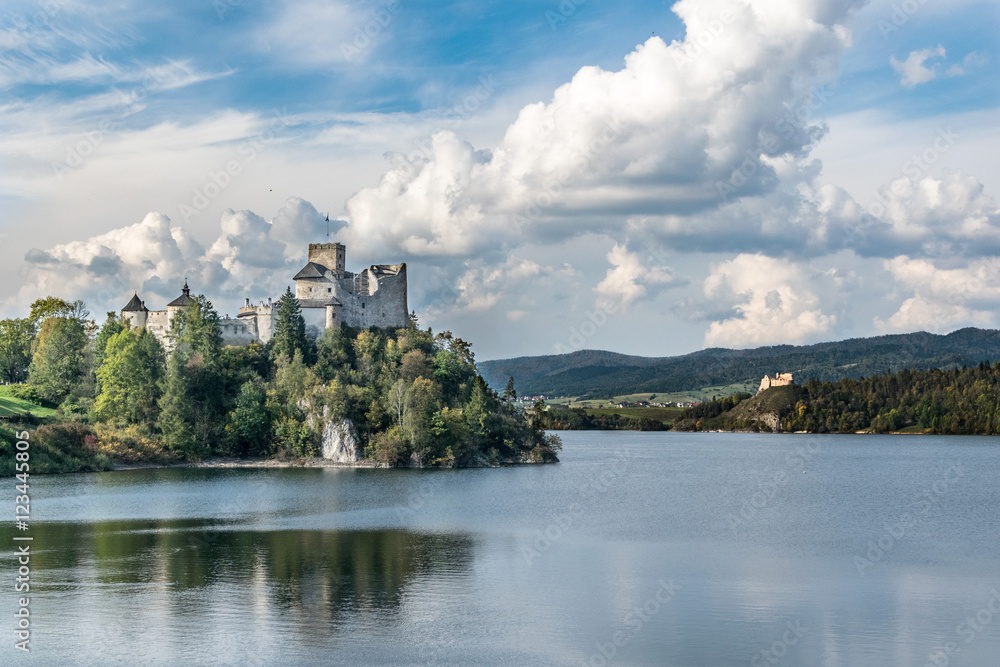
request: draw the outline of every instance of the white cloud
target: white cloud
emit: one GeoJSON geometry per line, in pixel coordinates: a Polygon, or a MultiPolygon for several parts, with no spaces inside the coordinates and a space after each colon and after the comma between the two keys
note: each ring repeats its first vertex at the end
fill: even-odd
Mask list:
{"type": "Polygon", "coordinates": [[[637,299],[647,295],[647,286],[667,285],[675,281],[673,273],[667,266],[650,266],[647,259],[638,253],[629,252],[625,246],[616,244],[607,255],[607,260],[614,267],[607,270],[605,278],[594,288],[599,296],[598,302],[605,303],[611,301],[626,307],[637,299]]]}
{"type": "Polygon", "coordinates": [[[919,330],[942,333],[964,326],[995,327],[997,323],[996,311],[1000,306],[1000,261],[994,258],[976,260],[965,266],[940,268],[929,260],[900,256],[884,262],[886,269],[894,278],[898,288],[911,294],[888,319],[874,318],[874,324],[881,332],[907,332],[919,330]]]}
{"type": "Polygon", "coordinates": [[[953,65],[947,70],[946,75],[950,77],[965,75],[969,70],[984,66],[988,63],[988,55],[984,52],[971,52],[966,55],[961,64],[953,65]]]}
{"type": "Polygon", "coordinates": [[[824,312],[816,284],[830,277],[825,274],[816,275],[795,262],[772,258],[757,254],[741,254],[733,259],[713,266],[711,275],[704,281],[704,295],[722,307],[732,309],[732,316],[712,323],[705,335],[705,347],[720,346],[742,348],[779,343],[802,343],[812,341],[829,332],[837,322],[837,315],[824,312]]]}
{"type": "Polygon", "coordinates": [[[952,256],[973,257],[1000,252],[1000,207],[994,199],[985,193],[983,184],[973,177],[959,172],[946,172],[939,177],[919,175],[920,171],[916,170],[913,176],[903,176],[893,181],[880,195],[881,201],[874,211],[880,213],[879,222],[868,229],[861,229],[861,234],[868,238],[857,242],[869,254],[887,256],[899,253],[920,254],[933,257],[952,256]]]}
{"type": "Polygon", "coordinates": [[[34,249],[26,254],[26,282],[20,293],[22,305],[47,294],[69,299],[83,299],[97,309],[120,308],[133,290],[138,291],[152,309],[161,307],[178,292],[183,281],[189,280],[193,291],[207,293],[228,302],[215,304],[224,314],[230,298],[234,303],[243,296],[277,295],[289,282],[291,275],[304,264],[305,246],[300,242],[303,237],[316,238],[312,232],[320,225],[321,217],[309,203],[291,197],[276,216],[274,224],[249,211],[225,210],[220,221],[220,235],[207,251],[181,227],[173,225],[168,217],[159,213],[149,213],[141,222],[81,241],[57,245],[46,250],[34,249]],[[288,248],[295,243],[294,253],[288,248]]]}
{"type": "Polygon", "coordinates": [[[372,249],[396,248],[414,256],[467,255],[488,250],[518,234],[531,238],[615,230],[617,216],[650,211],[668,211],[681,216],[722,205],[718,189],[748,157],[757,166],[748,195],[775,187],[782,160],[805,155],[822,133],[821,129],[787,121],[791,110],[811,95],[813,83],[830,75],[850,33],[844,26],[854,2],[799,3],[788,0],[748,3],[682,1],[672,7],[688,26],[685,41],[668,44],[654,36],[626,57],[624,70],[613,72],[587,66],[554,92],[551,102],[526,105],[495,148],[479,151],[450,131],[436,134],[429,154],[410,162],[400,157],[377,186],[361,190],[347,202],[348,236],[353,244],[372,249]],[[698,51],[697,40],[723,15],[728,23],[712,48],[698,51]]]}
{"type": "Polygon", "coordinates": [[[905,87],[911,88],[917,85],[934,80],[937,76],[937,63],[928,68],[925,64],[930,59],[944,58],[946,54],[945,49],[940,45],[936,48],[931,48],[910,52],[905,61],[899,61],[894,57],[890,57],[890,63],[892,67],[901,77],[901,84],[905,87]]]}

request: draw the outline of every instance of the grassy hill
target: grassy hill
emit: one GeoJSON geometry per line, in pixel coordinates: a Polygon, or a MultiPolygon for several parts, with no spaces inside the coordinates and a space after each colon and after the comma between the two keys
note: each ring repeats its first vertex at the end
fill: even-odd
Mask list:
{"type": "Polygon", "coordinates": [[[478,367],[484,378],[495,388],[504,388],[508,377],[513,376],[518,392],[523,395],[567,396],[597,398],[646,393],[682,393],[703,388],[749,383],[755,388],[762,375],[778,372],[793,372],[798,383],[811,379],[830,381],[889,373],[905,369],[957,368],[978,365],[980,361],[1000,359],[1000,331],[966,328],[943,336],[923,332],[855,339],[804,346],[781,345],[744,350],[713,348],[681,356],[657,358],[631,356],[604,351],[584,350],[562,355],[551,355],[479,362],[478,367]]]}
{"type": "Polygon", "coordinates": [[[0,385],[0,417],[9,417],[15,415],[31,413],[33,416],[44,418],[55,414],[56,410],[52,408],[11,396],[11,386],[0,385]]]}

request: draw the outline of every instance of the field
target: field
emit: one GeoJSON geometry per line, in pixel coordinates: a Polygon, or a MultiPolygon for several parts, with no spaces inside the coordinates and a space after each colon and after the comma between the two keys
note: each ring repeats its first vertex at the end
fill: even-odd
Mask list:
{"type": "Polygon", "coordinates": [[[591,415],[620,415],[627,418],[644,418],[665,423],[671,423],[677,419],[684,410],[681,408],[660,408],[656,407],[646,408],[623,408],[604,407],[600,408],[589,408],[585,411],[591,415]]]}
{"type": "MultiPolygon", "coordinates": [[[[639,401],[660,402],[701,402],[744,392],[753,393],[759,388],[759,380],[721,386],[712,386],[683,392],[663,393],[643,393],[615,396],[613,402],[635,402],[639,401]]],[[[554,405],[566,405],[570,407],[601,408],[609,408],[609,400],[589,400],[581,401],[575,398],[557,398],[546,401],[554,405]]],[[[655,408],[636,408],[640,410],[657,409],[655,408]]]]}
{"type": "Polygon", "coordinates": [[[55,414],[56,410],[52,408],[45,407],[16,398],[10,395],[8,386],[0,386],[0,417],[8,417],[17,414],[24,414],[28,412],[35,416],[44,418],[55,414]]]}

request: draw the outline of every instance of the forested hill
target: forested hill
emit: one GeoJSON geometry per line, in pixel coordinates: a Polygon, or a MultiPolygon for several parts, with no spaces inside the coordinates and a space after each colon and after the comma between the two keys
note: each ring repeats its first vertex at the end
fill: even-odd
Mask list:
{"type": "Polygon", "coordinates": [[[681,356],[656,358],[630,356],[604,351],[584,350],[562,355],[551,355],[479,362],[478,369],[492,387],[503,387],[509,377],[514,376],[518,393],[531,395],[603,397],[633,393],[683,391],[750,380],[757,381],[766,374],[793,372],[798,382],[814,379],[828,381],[890,373],[905,369],[946,369],[978,365],[981,361],[1000,359],[1000,331],[966,328],[944,336],[923,332],[854,339],[803,346],[782,345],[743,350],[712,348],[681,356]]]}

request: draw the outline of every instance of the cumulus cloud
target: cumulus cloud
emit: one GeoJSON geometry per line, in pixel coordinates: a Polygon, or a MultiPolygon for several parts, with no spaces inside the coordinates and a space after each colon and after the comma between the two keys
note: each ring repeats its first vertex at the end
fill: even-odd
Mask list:
{"type": "Polygon", "coordinates": [[[585,66],[546,103],[526,105],[495,148],[480,151],[450,131],[436,134],[427,153],[412,159],[399,156],[377,186],[361,190],[347,202],[348,236],[353,244],[374,249],[395,248],[414,256],[454,256],[485,252],[510,243],[512,235],[537,238],[616,230],[616,216],[635,214],[685,215],[722,206],[718,184],[726,182],[748,159],[755,167],[746,195],[774,189],[782,161],[804,157],[822,134],[822,129],[795,120],[789,112],[812,94],[813,83],[829,75],[850,36],[844,23],[857,3],[840,0],[812,3],[772,0],[756,3],[683,0],[672,7],[688,28],[685,39],[667,44],[655,36],[627,56],[624,69],[613,72],[585,66]],[[698,39],[722,29],[712,48],[700,48],[698,39]]]}
{"type": "Polygon", "coordinates": [[[937,70],[939,63],[935,63],[929,68],[925,64],[928,60],[943,59],[946,55],[945,48],[940,45],[935,48],[931,48],[910,52],[905,60],[899,61],[894,57],[890,57],[890,63],[894,71],[901,75],[901,84],[905,87],[911,88],[923,83],[927,83],[937,78],[937,70]]]}
{"type": "MultiPolygon", "coordinates": [[[[453,306],[459,310],[471,312],[484,312],[493,308],[505,297],[514,297],[513,301],[522,305],[533,302],[533,293],[550,285],[553,279],[573,275],[573,269],[567,266],[559,267],[541,265],[533,261],[511,254],[503,262],[492,264],[479,259],[466,263],[466,269],[455,282],[453,306]]],[[[507,318],[517,320],[525,313],[522,309],[508,310],[507,318]]]]}
{"type": "Polygon", "coordinates": [[[705,336],[705,345],[743,348],[778,343],[801,343],[811,341],[830,331],[837,321],[836,314],[824,312],[816,284],[824,275],[815,275],[798,264],[757,254],[741,254],[733,259],[713,266],[711,275],[704,282],[704,295],[721,308],[731,309],[732,316],[711,324],[705,336]]]}
{"type": "Polygon", "coordinates": [[[931,260],[900,256],[884,262],[885,268],[894,277],[897,287],[912,295],[905,299],[896,312],[885,320],[876,317],[874,323],[877,329],[884,332],[905,332],[924,330],[938,333],[947,332],[962,326],[994,327],[997,323],[996,311],[1000,306],[1000,261],[994,258],[981,259],[959,267],[939,267],[931,260]]]}
{"type": "MultiPolygon", "coordinates": [[[[243,296],[274,296],[290,283],[291,275],[304,264],[305,248],[302,238],[314,239],[322,218],[312,205],[297,198],[290,198],[270,223],[251,211],[226,210],[221,217],[219,237],[207,250],[193,239],[183,228],[172,224],[168,217],[160,213],[150,213],[140,222],[86,240],[57,245],[46,250],[32,248],[26,255],[26,282],[21,291],[22,300],[26,303],[48,294],[70,299],[82,298],[96,308],[120,309],[132,290],[139,292],[152,308],[161,307],[178,293],[186,279],[194,291],[207,293],[219,298],[236,300],[243,296]]],[[[226,304],[220,303],[218,307],[224,313],[226,304]]]]}
{"type": "Polygon", "coordinates": [[[867,219],[858,216],[853,242],[862,253],[872,255],[891,256],[901,253],[934,257],[955,256],[975,257],[1000,252],[1000,208],[994,198],[985,193],[983,184],[973,177],[959,171],[946,172],[939,177],[924,175],[912,159],[903,170],[913,174],[901,176],[880,192],[879,200],[873,206],[880,217],[867,219]]]}
{"type": "Polygon", "coordinates": [[[637,253],[629,252],[625,246],[616,244],[608,254],[607,259],[612,266],[607,272],[606,276],[597,286],[595,290],[599,296],[598,300],[604,302],[611,301],[626,307],[636,300],[647,295],[647,286],[661,286],[675,282],[674,274],[668,266],[649,266],[648,259],[637,253]]]}

